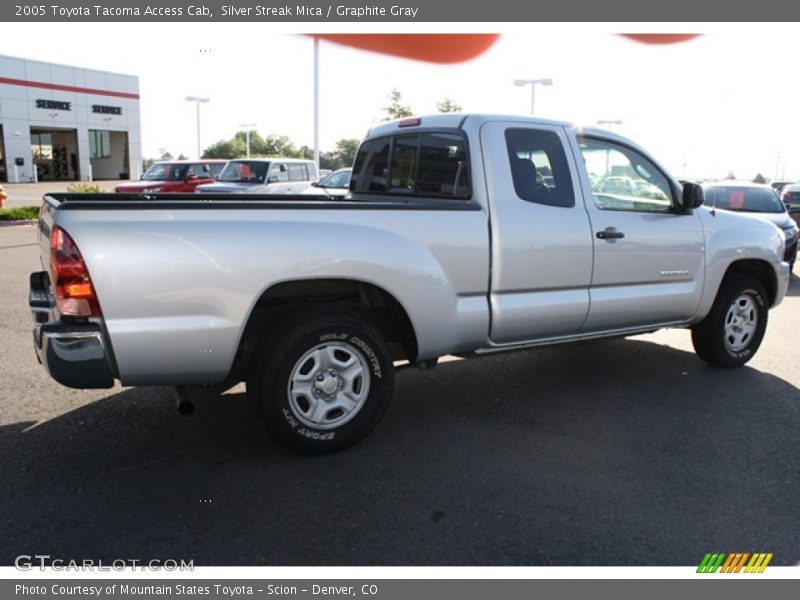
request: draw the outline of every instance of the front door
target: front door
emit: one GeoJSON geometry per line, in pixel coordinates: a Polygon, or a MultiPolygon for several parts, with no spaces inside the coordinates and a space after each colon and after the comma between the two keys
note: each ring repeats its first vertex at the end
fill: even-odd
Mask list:
{"type": "Polygon", "coordinates": [[[695,214],[680,214],[676,209],[675,190],[661,169],[639,151],[615,141],[589,136],[578,136],[578,150],[586,167],[585,204],[590,218],[594,251],[594,262],[590,292],[590,311],[582,332],[594,332],[684,322],[694,315],[699,304],[704,277],[704,238],[700,218],[695,214]]]}

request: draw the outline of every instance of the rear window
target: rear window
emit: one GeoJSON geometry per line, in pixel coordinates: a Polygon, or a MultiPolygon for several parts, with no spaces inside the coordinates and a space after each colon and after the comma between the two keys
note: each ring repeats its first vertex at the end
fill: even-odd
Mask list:
{"type": "Polygon", "coordinates": [[[785,211],[785,207],[772,188],[757,188],[728,186],[710,187],[705,188],[705,205],[727,210],[747,212],[781,213],[785,211]]]}
{"type": "Polygon", "coordinates": [[[465,199],[471,197],[471,191],[466,140],[460,133],[427,132],[416,134],[399,134],[370,140],[362,144],[357,154],[349,188],[354,192],[373,192],[403,195],[465,199]]]}

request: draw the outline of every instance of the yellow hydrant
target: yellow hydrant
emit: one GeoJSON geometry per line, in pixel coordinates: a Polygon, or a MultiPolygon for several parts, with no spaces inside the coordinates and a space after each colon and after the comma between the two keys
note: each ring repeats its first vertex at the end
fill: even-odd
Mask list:
{"type": "Polygon", "coordinates": [[[5,207],[5,202],[7,198],[7,194],[3,187],[4,186],[0,186],[0,209],[4,209],[5,207]]]}

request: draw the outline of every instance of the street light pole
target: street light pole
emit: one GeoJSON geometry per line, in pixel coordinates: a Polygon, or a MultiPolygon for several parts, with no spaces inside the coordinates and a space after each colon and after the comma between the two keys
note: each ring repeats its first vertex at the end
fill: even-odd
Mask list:
{"type": "Polygon", "coordinates": [[[196,102],[196,116],[197,138],[197,158],[200,159],[201,157],[200,129],[200,104],[210,102],[209,98],[200,97],[192,96],[187,96],[185,99],[190,102],[196,102]]]}
{"type": "Polygon", "coordinates": [[[251,128],[258,126],[254,123],[239,124],[240,127],[245,128],[246,140],[246,157],[250,159],[250,134],[251,128]]]}
{"type": "Polygon", "coordinates": [[[520,86],[531,85],[531,105],[530,114],[534,116],[535,98],[535,88],[537,84],[545,86],[553,86],[553,80],[549,78],[544,78],[540,79],[515,79],[513,82],[515,86],[520,86]]]}

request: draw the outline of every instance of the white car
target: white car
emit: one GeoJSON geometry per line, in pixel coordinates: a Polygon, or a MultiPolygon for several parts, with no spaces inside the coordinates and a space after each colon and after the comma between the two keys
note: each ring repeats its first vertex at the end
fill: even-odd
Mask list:
{"type": "Polygon", "coordinates": [[[313,183],[301,193],[305,195],[317,195],[338,198],[342,198],[348,195],[350,191],[349,187],[352,170],[352,168],[344,168],[335,171],[324,176],[318,181],[313,183]]]}
{"type": "Polygon", "coordinates": [[[198,186],[197,191],[204,193],[237,193],[260,194],[300,194],[318,179],[316,164],[310,160],[280,158],[237,159],[229,161],[219,176],[216,183],[198,186]]]}

